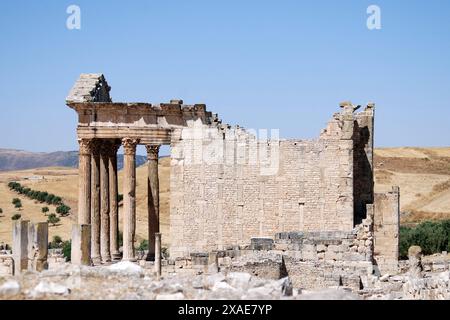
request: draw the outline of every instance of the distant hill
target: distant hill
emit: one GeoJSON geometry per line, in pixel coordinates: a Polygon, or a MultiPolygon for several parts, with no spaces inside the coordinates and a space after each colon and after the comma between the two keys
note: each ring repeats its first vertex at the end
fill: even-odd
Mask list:
{"type": "MultiPolygon", "coordinates": [[[[0,171],[22,170],[45,167],[71,167],[76,168],[78,165],[78,151],[61,151],[48,153],[21,151],[23,150],[5,149],[0,149],[0,171]]],[[[147,159],[145,156],[137,155],[136,158],[136,165],[139,166],[145,163],[147,159]]],[[[118,154],[118,165],[119,171],[123,166],[123,154],[118,154]]]]}

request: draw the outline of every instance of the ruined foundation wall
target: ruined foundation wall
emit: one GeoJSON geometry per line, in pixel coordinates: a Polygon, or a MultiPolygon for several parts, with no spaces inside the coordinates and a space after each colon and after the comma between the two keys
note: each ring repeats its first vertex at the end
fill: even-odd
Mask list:
{"type": "Polygon", "coordinates": [[[389,273],[394,274],[398,272],[399,244],[399,223],[400,207],[399,200],[400,192],[398,187],[393,187],[392,191],[387,193],[376,193],[374,197],[375,198],[374,207],[374,260],[379,269],[382,274],[389,273]]]}
{"type": "Polygon", "coordinates": [[[173,135],[172,145],[171,166],[171,214],[170,231],[171,245],[170,252],[172,257],[187,256],[191,253],[221,250],[230,245],[249,245],[251,237],[272,237],[278,232],[301,231],[342,231],[351,232],[354,226],[353,149],[354,145],[353,136],[355,118],[352,111],[345,110],[334,116],[317,140],[257,140],[254,134],[239,128],[220,125],[200,131],[191,130],[195,124],[173,135]],[[278,158],[263,156],[269,154],[279,154],[278,158]],[[197,148],[203,148],[200,154],[194,153],[197,148]]]}

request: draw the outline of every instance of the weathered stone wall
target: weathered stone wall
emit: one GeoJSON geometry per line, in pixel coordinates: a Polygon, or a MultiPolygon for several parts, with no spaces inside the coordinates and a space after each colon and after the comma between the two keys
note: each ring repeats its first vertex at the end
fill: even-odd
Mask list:
{"type": "Polygon", "coordinates": [[[354,144],[353,137],[355,118],[352,110],[346,109],[336,114],[317,140],[290,140],[260,139],[252,132],[219,124],[215,127],[192,126],[173,134],[172,146],[171,179],[171,256],[187,256],[192,252],[201,252],[222,249],[227,245],[247,245],[252,237],[272,237],[277,232],[300,231],[351,231],[354,225],[353,148],[354,144]]]}
{"type": "Polygon", "coordinates": [[[377,192],[374,197],[374,239],[374,258],[375,262],[378,267],[381,274],[389,273],[394,274],[398,272],[399,244],[399,222],[400,206],[399,202],[400,192],[398,187],[393,187],[391,192],[379,194],[377,192]]]}
{"type": "Polygon", "coordinates": [[[350,232],[339,231],[317,232],[284,232],[276,234],[274,238],[251,238],[251,245],[241,246],[229,246],[223,250],[214,252],[193,253],[188,257],[176,258],[172,272],[194,272],[211,273],[210,265],[212,263],[223,272],[248,272],[259,277],[269,279],[280,279],[288,276],[295,288],[314,289],[336,286],[349,287],[356,291],[369,286],[369,280],[373,272],[372,260],[373,246],[373,206],[369,205],[367,211],[369,216],[350,232]],[[218,259],[211,259],[212,255],[218,259]]]}
{"type": "Polygon", "coordinates": [[[295,287],[307,289],[318,288],[324,288],[332,286],[343,286],[358,290],[367,285],[367,279],[373,272],[372,264],[373,240],[373,215],[372,204],[367,208],[368,216],[350,232],[320,232],[306,233],[298,232],[277,234],[275,242],[275,250],[282,250],[286,271],[295,287]]]}

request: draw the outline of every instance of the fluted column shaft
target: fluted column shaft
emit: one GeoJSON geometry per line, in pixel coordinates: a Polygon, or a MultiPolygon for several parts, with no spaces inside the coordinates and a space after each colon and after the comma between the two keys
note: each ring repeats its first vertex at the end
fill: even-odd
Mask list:
{"type": "Polygon", "coordinates": [[[137,139],[126,138],[122,140],[124,148],[124,168],[123,191],[123,206],[124,212],[123,229],[123,260],[134,261],[135,259],[135,253],[134,246],[136,223],[136,175],[135,160],[136,146],[140,140],[137,139]]]}
{"type": "Polygon", "coordinates": [[[160,232],[159,223],[159,187],[158,164],[159,145],[146,145],[147,152],[148,168],[147,188],[148,210],[148,233],[149,251],[148,255],[147,260],[155,260],[155,234],[160,232]]]}
{"type": "Polygon", "coordinates": [[[120,258],[119,245],[118,238],[119,240],[119,227],[118,204],[118,189],[117,166],[117,151],[121,144],[113,143],[110,149],[108,167],[109,165],[109,193],[110,215],[110,248],[112,259],[116,260],[120,258]]]}
{"type": "Polygon", "coordinates": [[[100,216],[101,220],[100,237],[100,243],[101,259],[103,263],[109,262],[111,261],[110,246],[110,222],[109,189],[109,152],[110,142],[103,142],[101,147],[100,164],[100,216]]]}
{"type": "Polygon", "coordinates": [[[79,179],[78,210],[78,224],[90,224],[91,192],[91,148],[92,144],[90,139],[78,139],[79,145],[79,179]]]}
{"type": "Polygon", "coordinates": [[[92,148],[91,165],[91,257],[94,264],[98,264],[101,262],[100,243],[100,142],[94,139],[92,148]]]}

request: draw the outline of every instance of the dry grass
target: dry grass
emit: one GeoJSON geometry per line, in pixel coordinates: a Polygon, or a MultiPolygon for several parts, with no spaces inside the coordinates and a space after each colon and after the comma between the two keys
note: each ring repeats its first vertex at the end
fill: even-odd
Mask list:
{"type": "Polygon", "coordinates": [[[450,219],[450,148],[389,148],[375,150],[375,190],[379,192],[388,191],[392,185],[400,186],[401,195],[400,200],[402,213],[401,218],[401,223],[416,223],[426,220],[435,220],[450,219]]]}

